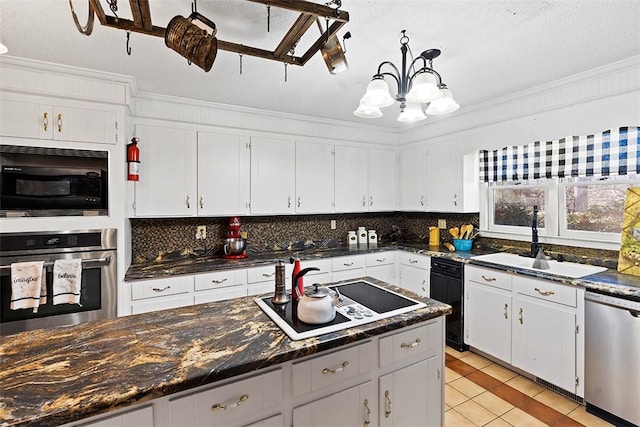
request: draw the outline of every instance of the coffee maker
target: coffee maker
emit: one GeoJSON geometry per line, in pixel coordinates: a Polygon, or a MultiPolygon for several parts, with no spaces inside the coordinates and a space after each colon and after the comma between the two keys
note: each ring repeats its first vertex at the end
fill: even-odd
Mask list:
{"type": "Polygon", "coordinates": [[[227,237],[224,241],[223,246],[223,258],[228,259],[239,259],[246,258],[248,255],[246,251],[246,240],[243,234],[240,230],[241,226],[241,222],[239,217],[231,217],[229,220],[229,230],[227,233],[227,237]]]}

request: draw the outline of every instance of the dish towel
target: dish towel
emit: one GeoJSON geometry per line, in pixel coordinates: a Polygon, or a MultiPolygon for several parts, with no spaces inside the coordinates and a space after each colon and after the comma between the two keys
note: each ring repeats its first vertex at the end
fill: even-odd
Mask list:
{"type": "Polygon", "coordinates": [[[69,304],[80,304],[81,281],[82,271],[82,259],[59,259],[54,262],[53,275],[53,305],[68,303],[69,304]]]}
{"type": "Polygon", "coordinates": [[[43,271],[44,265],[44,261],[36,261],[32,262],[11,263],[11,294],[10,309],[13,310],[29,308],[33,308],[33,312],[37,313],[40,304],[46,302],[46,277],[43,271]]]}

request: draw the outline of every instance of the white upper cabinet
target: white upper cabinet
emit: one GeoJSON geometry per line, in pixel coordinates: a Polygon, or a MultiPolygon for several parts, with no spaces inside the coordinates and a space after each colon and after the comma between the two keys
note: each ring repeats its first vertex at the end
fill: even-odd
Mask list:
{"type": "Polygon", "coordinates": [[[295,184],[296,192],[295,209],[297,213],[333,213],[334,199],[334,164],[333,145],[316,143],[296,142],[295,171],[295,184]]]}
{"type": "Polygon", "coordinates": [[[427,154],[426,145],[422,144],[400,150],[400,210],[409,211],[426,211],[427,195],[426,170],[427,166],[427,154]]]}
{"type": "Polygon", "coordinates": [[[198,191],[197,211],[199,215],[211,216],[220,215],[244,215],[250,213],[250,144],[249,137],[229,134],[203,132],[199,132],[197,149],[198,191]]]}
{"type": "Polygon", "coordinates": [[[368,194],[369,192],[368,205],[369,211],[394,211],[398,209],[398,203],[397,199],[398,191],[398,178],[399,174],[398,165],[398,156],[396,150],[376,149],[368,149],[368,194]]]}
{"type": "Polygon", "coordinates": [[[295,144],[292,140],[257,137],[251,137],[251,214],[295,214],[295,144]]]}
{"type": "Polygon", "coordinates": [[[119,126],[117,113],[97,106],[74,103],[67,105],[52,105],[46,98],[38,100],[37,98],[13,99],[6,93],[0,99],[0,132],[2,136],[53,140],[117,144],[119,126]]]}
{"type": "Polygon", "coordinates": [[[358,147],[335,146],[335,212],[344,212],[391,211],[397,210],[398,160],[396,150],[379,149],[358,147]]]}
{"type": "Polygon", "coordinates": [[[461,145],[455,140],[428,145],[428,158],[426,171],[428,191],[426,207],[429,212],[477,212],[479,208],[479,194],[478,190],[479,170],[478,157],[477,153],[462,154],[461,145]]]}
{"type": "Polygon", "coordinates": [[[135,125],[135,134],[141,140],[138,144],[140,151],[140,179],[135,186],[135,210],[136,216],[195,216],[197,212],[197,187],[196,152],[197,140],[195,131],[185,129],[157,126],[135,125]]]}
{"type": "Polygon", "coordinates": [[[369,203],[368,196],[368,149],[360,147],[341,146],[336,145],[335,148],[335,212],[360,212],[367,211],[369,203]]]}

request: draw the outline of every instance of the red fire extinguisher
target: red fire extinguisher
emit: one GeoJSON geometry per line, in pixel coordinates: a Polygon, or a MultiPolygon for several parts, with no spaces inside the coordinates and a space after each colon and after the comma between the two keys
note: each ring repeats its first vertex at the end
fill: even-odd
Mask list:
{"type": "Polygon", "coordinates": [[[130,144],[127,145],[127,152],[128,174],[127,179],[130,181],[139,181],[140,154],[137,144],[139,142],[139,138],[133,137],[130,144]]]}

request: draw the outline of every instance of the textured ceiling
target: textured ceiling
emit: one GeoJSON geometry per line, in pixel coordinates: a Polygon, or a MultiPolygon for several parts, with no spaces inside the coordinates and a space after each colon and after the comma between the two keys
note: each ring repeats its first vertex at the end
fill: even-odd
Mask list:
{"type": "MultiPolygon", "coordinates": [[[[379,119],[360,119],[352,114],[379,62],[388,60],[400,66],[399,36],[401,30],[406,30],[414,56],[429,48],[442,49],[442,55],[434,61],[434,68],[439,72],[461,106],[461,110],[493,99],[619,60],[640,54],[640,0],[559,0],[537,1],[451,0],[342,0],[342,9],[350,13],[350,22],[338,33],[340,41],[347,30],[353,36],[345,42],[350,69],[336,76],[329,73],[320,55],[316,54],[304,67],[288,66],[286,83],[283,63],[244,56],[241,76],[239,55],[220,50],[210,72],[205,72],[166,47],[163,39],[134,33],[131,37],[132,56],[125,54],[126,36],[124,31],[100,26],[98,20],[91,36],[83,36],[75,29],[67,0],[0,0],[0,39],[9,49],[9,55],[135,76],[140,91],[150,92],[315,117],[399,127],[397,104],[383,109],[384,117],[379,119]]],[[[298,14],[271,7],[271,30],[268,34],[266,6],[241,0],[198,0],[198,11],[216,23],[219,39],[273,50],[298,14]]],[[[191,0],[149,0],[153,24],[164,27],[174,15],[188,16],[191,11],[191,0]]],[[[87,0],[72,0],[82,23],[87,14],[87,0]]],[[[119,15],[130,18],[128,0],[119,0],[119,15]]],[[[303,53],[311,41],[303,37],[295,54],[303,53]]],[[[309,34],[314,38],[320,34],[313,26],[309,34]]],[[[104,10],[109,13],[107,1],[101,0],[104,10]]]]}

